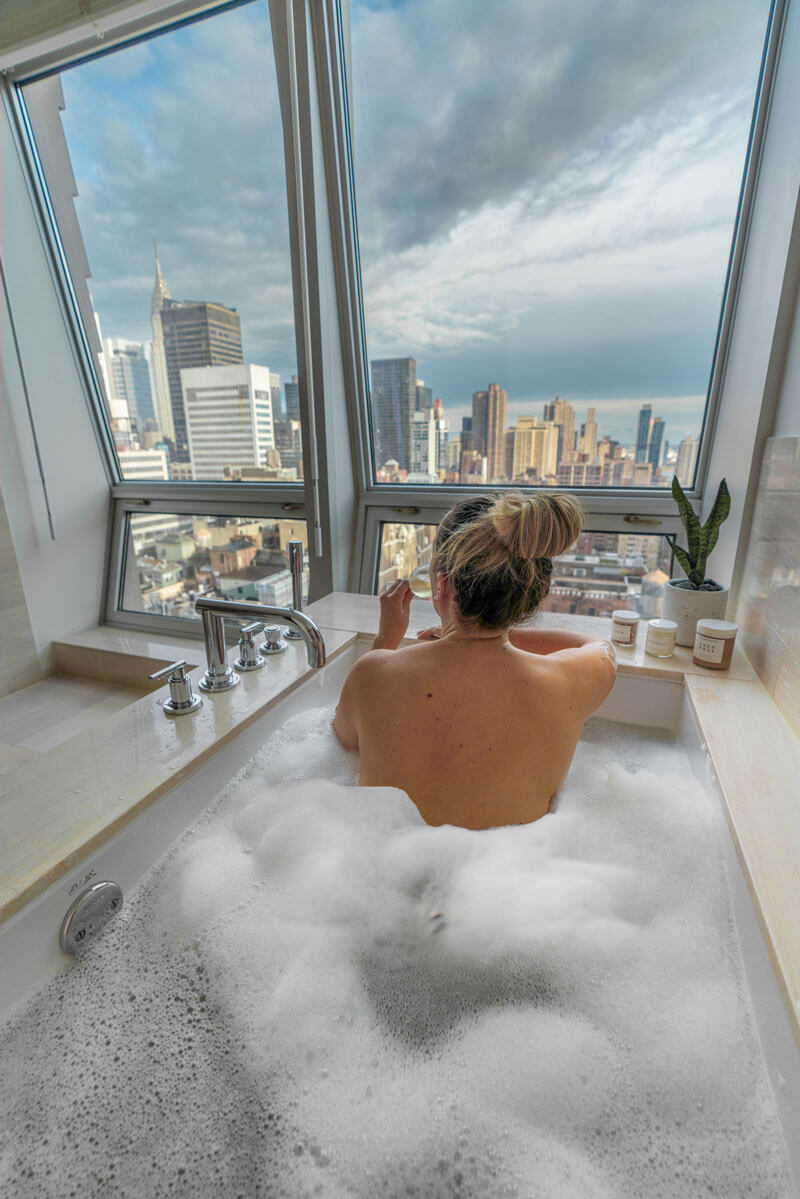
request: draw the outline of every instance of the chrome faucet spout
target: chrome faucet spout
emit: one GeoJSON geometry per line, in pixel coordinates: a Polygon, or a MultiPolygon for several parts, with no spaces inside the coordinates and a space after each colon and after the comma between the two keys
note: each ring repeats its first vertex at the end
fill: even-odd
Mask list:
{"type": "Polygon", "coordinates": [[[254,602],[225,600],[202,596],[195,601],[195,607],[202,619],[207,661],[207,670],[199,685],[204,691],[211,692],[227,690],[236,685],[240,678],[227,663],[224,629],[225,621],[252,623],[256,621],[267,624],[277,621],[284,622],[294,629],[306,643],[308,663],[313,668],[323,667],[326,660],[326,651],[321,631],[312,619],[304,613],[293,608],[259,604],[254,602]]]}

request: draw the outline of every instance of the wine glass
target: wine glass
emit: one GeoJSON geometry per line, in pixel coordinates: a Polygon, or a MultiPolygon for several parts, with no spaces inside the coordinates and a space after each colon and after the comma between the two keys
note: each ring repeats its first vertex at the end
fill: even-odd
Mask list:
{"type": "Polygon", "coordinates": [[[430,567],[428,563],[417,566],[411,573],[409,577],[409,585],[413,594],[420,598],[430,599],[432,594],[432,586],[430,576],[430,567]]]}

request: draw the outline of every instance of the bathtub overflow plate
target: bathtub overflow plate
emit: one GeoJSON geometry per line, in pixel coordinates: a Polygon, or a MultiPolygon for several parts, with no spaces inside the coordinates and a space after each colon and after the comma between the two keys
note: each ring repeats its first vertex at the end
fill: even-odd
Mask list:
{"type": "Polygon", "coordinates": [[[81,955],[93,939],[121,909],[123,898],[122,890],[117,883],[107,880],[92,884],[78,895],[67,912],[62,923],[60,933],[60,946],[64,953],[76,956],[81,955]]]}

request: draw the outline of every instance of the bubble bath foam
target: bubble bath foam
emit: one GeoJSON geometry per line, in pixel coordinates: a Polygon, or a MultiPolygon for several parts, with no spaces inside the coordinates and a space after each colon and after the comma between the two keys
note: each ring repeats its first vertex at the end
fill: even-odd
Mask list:
{"type": "Polygon", "coordinates": [[[744,980],[711,804],[672,737],[591,721],[554,812],[531,825],[483,831],[426,827],[408,797],[393,788],[354,788],[358,761],[334,741],[328,706],[291,718],[151,871],[91,953],[12,1013],[0,1037],[0,1194],[11,1196],[364,1196],[502,1196],[603,1199],[698,1195],[788,1197],[794,1192],[744,980]]]}

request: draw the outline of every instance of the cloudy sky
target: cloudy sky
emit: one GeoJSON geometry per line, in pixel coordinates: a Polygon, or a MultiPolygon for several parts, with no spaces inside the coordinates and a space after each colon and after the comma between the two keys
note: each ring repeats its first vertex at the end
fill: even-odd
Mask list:
{"type": "MultiPolygon", "coordinates": [[[[630,441],[642,400],[667,419],[670,441],[699,431],[768,7],[766,0],[500,0],[413,0],[354,2],[352,6],[352,78],[355,163],[369,354],[374,357],[411,356],[454,422],[469,411],[471,393],[495,380],[509,392],[510,415],[541,412],[542,401],[559,393],[575,405],[579,421],[594,404],[602,431],[630,441]]],[[[104,334],[148,339],[153,231],[173,298],[214,299],[241,312],[246,358],[289,377],[295,369],[282,143],[265,2],[258,2],[74,69],[62,76],[66,105],[63,118],[79,192],[77,204],[93,275],[90,284],[104,334]]]]}

